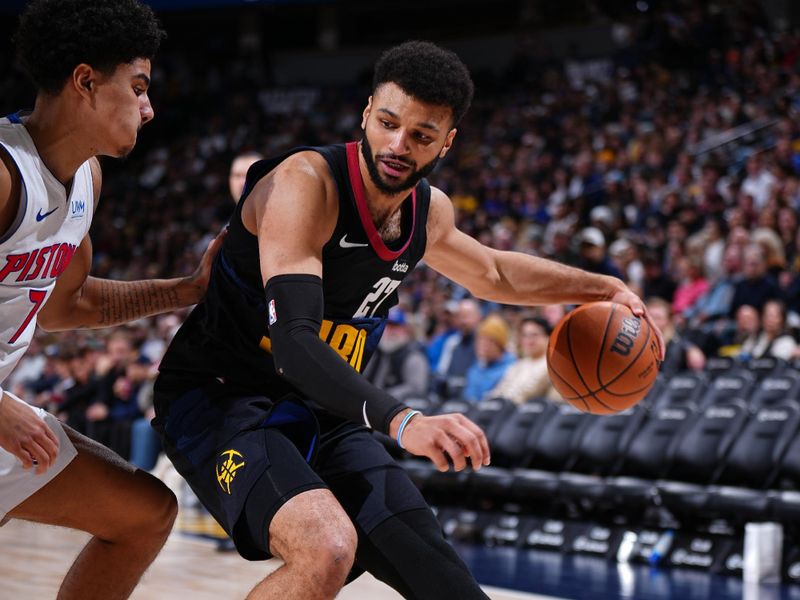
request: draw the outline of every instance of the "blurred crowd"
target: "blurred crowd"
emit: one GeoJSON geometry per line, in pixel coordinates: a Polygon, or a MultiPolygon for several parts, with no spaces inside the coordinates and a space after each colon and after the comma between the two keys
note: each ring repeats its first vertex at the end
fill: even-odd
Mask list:
{"type": "MultiPolygon", "coordinates": [[[[599,61],[553,60],[532,41],[524,41],[510,66],[500,75],[479,74],[475,105],[461,126],[452,150],[430,179],[453,198],[459,227],[490,247],[520,251],[622,278],[645,299],[670,344],[663,370],[702,369],[710,356],[799,358],[800,314],[800,31],[770,26],[753,5],[723,13],[712,4],[688,3],[684,9],[655,11],[614,25],[615,53],[599,61]]],[[[292,146],[340,142],[360,138],[359,119],[369,90],[363,87],[277,90],[263,87],[243,62],[231,57],[225,69],[208,66],[201,54],[176,52],[160,55],[154,69],[156,111],[163,125],[156,140],[146,138],[125,164],[106,163],[103,199],[92,227],[96,275],[121,279],[170,276],[192,272],[209,240],[223,227],[234,207],[227,177],[234,157],[249,150],[272,156],[292,146]]],[[[403,398],[433,394],[477,400],[500,395],[518,402],[552,393],[544,359],[548,334],[569,307],[554,306],[525,309],[477,302],[467,292],[420,264],[407,278],[367,376],[403,398]]],[[[152,380],[163,349],[185,314],[170,314],[111,331],[52,335],[41,333],[7,387],[147,467],[154,449],[147,428],[152,380]]]]}

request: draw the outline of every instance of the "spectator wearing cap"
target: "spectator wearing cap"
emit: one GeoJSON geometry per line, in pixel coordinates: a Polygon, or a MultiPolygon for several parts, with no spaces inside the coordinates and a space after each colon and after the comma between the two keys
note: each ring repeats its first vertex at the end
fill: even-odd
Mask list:
{"type": "Polygon", "coordinates": [[[617,224],[612,209],[605,205],[598,205],[591,209],[589,216],[590,225],[597,228],[606,235],[609,234],[616,229],[617,224]]]}
{"type": "Polygon", "coordinates": [[[535,316],[527,316],[522,318],[517,329],[516,336],[518,359],[509,366],[496,386],[490,390],[487,396],[508,398],[517,404],[522,404],[531,399],[549,395],[553,390],[547,370],[546,354],[548,339],[551,329],[550,325],[544,318],[535,316]]]}
{"type": "Polygon", "coordinates": [[[509,340],[510,332],[506,321],[500,316],[495,313],[485,318],[480,324],[477,330],[475,347],[477,360],[467,372],[466,383],[463,393],[465,399],[475,402],[484,399],[487,395],[498,383],[506,371],[515,360],[514,355],[506,350],[509,340]]]}
{"type": "Polygon", "coordinates": [[[377,349],[364,372],[365,377],[374,384],[401,401],[406,398],[424,396],[429,389],[430,367],[422,346],[415,340],[405,314],[399,307],[393,307],[388,314],[384,331],[377,349]]]}
{"type": "Polygon", "coordinates": [[[615,277],[622,278],[620,271],[614,266],[607,255],[605,238],[602,232],[595,227],[587,227],[580,232],[579,236],[580,254],[578,262],[579,267],[591,272],[615,277]]]}

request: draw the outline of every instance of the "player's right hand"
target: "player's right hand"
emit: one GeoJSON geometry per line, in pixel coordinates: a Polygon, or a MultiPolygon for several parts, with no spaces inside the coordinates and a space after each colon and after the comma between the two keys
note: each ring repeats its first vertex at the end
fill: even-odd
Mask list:
{"type": "Polygon", "coordinates": [[[448,471],[448,456],[452,463],[455,471],[460,471],[467,467],[466,459],[469,457],[472,467],[477,470],[482,466],[490,464],[490,452],[488,442],[484,433],[479,427],[462,414],[456,413],[434,416],[417,415],[408,422],[402,434],[402,444],[407,451],[416,456],[426,456],[433,462],[439,471],[448,471]]]}
{"type": "Polygon", "coordinates": [[[0,446],[18,458],[25,469],[35,466],[37,474],[42,474],[56,461],[59,445],[58,439],[54,433],[32,408],[18,401],[4,393],[0,405],[0,446]]]}

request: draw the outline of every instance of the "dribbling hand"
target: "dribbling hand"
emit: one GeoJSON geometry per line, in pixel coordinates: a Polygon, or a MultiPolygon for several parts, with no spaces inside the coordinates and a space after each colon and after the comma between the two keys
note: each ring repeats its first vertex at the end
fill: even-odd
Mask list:
{"type": "MultiPolygon", "coordinates": [[[[490,452],[488,442],[484,433],[480,428],[462,414],[455,413],[435,416],[418,415],[409,421],[403,431],[402,438],[403,447],[413,455],[427,457],[434,463],[438,470],[444,472],[449,469],[448,456],[455,471],[461,471],[467,467],[466,459],[469,457],[472,467],[477,470],[490,463],[490,452]]],[[[399,423],[408,411],[403,411],[393,419],[390,433],[395,440],[399,423]]]]}
{"type": "Polygon", "coordinates": [[[666,346],[661,331],[655,324],[643,301],[632,291],[620,281],[622,289],[613,294],[608,300],[628,306],[634,315],[641,318],[642,317],[646,320],[655,334],[657,339],[660,352],[660,360],[663,361],[665,357],[666,346]]]}
{"type": "Polygon", "coordinates": [[[4,395],[0,404],[0,446],[15,456],[21,461],[23,468],[28,469],[35,466],[37,474],[42,474],[55,462],[59,447],[58,438],[42,419],[28,406],[16,401],[8,395],[4,395]]]}

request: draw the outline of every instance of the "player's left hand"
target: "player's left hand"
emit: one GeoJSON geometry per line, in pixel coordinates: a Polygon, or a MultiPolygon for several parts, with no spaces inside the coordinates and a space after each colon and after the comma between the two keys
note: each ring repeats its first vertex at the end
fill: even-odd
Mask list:
{"type": "Polygon", "coordinates": [[[205,295],[210,278],[212,266],[215,258],[222,246],[223,241],[228,232],[227,226],[209,244],[197,268],[193,274],[186,279],[186,283],[191,295],[190,304],[195,304],[201,301],[205,295]]]}
{"type": "Polygon", "coordinates": [[[612,295],[607,299],[613,302],[625,305],[629,307],[635,316],[646,319],[657,339],[661,362],[665,357],[665,344],[662,333],[658,327],[656,326],[643,301],[620,280],[620,288],[612,295]]]}

